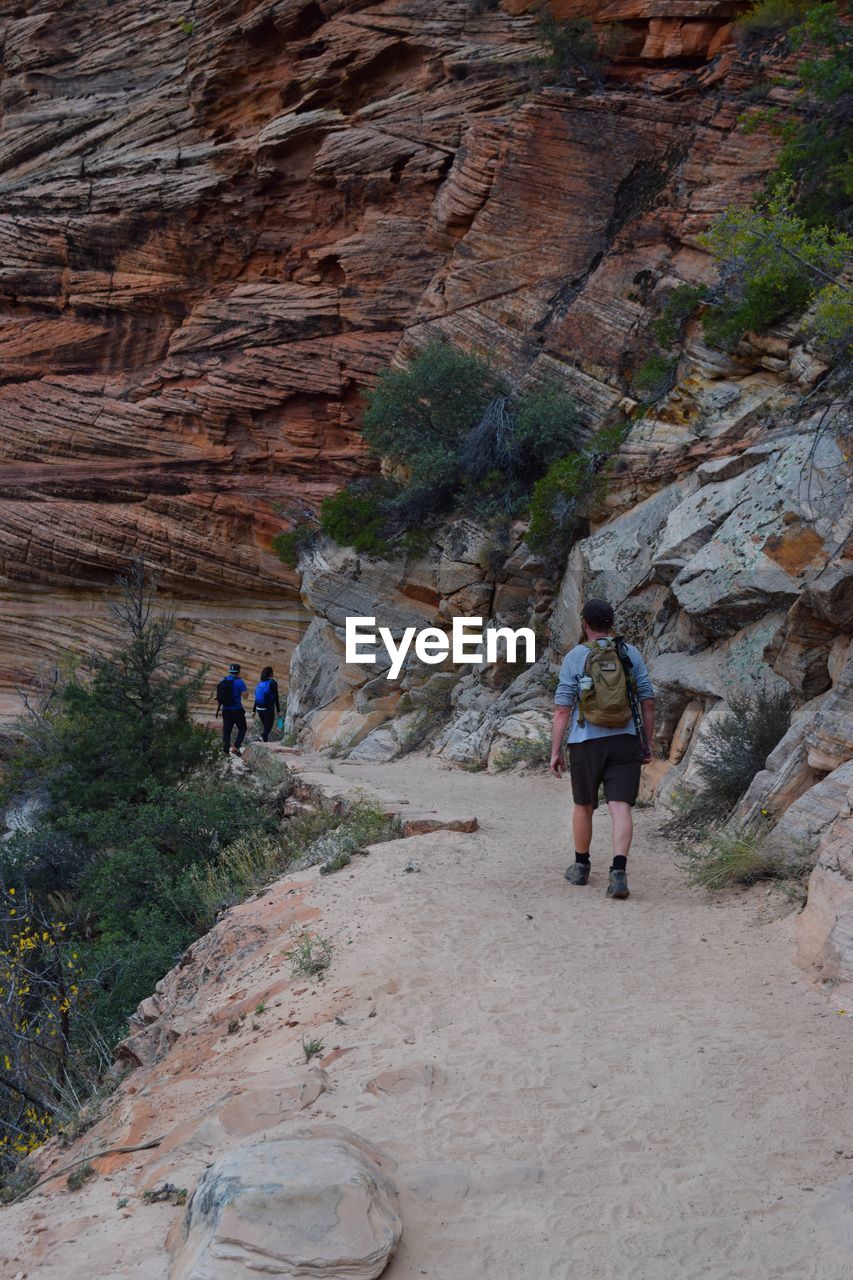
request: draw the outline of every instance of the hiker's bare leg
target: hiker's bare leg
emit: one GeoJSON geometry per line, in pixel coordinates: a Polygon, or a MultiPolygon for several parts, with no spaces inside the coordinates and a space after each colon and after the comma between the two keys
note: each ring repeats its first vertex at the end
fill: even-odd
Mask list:
{"type": "Polygon", "coordinates": [[[608,801],[608,808],[610,812],[612,821],[612,840],[614,856],[627,856],[629,852],[633,833],[632,807],[628,803],[621,801],[608,801]]]}
{"type": "Polygon", "coordinates": [[[574,804],[572,812],[572,828],[575,851],[579,853],[589,853],[592,836],[592,824],[593,806],[574,804]]]}

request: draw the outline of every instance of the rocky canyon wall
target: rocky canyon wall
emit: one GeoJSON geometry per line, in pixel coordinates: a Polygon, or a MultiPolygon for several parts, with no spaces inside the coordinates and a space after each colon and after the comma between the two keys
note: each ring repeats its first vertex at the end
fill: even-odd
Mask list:
{"type": "Polygon", "coordinates": [[[556,0],[555,13],[620,24],[620,46],[608,87],[550,85],[534,64],[543,50],[528,0],[448,0],[439,7],[422,0],[200,0],[193,5],[41,1],[2,9],[0,111],[0,714],[12,710],[14,688],[63,647],[78,651],[109,634],[109,583],[134,554],[146,556],[199,661],[272,661],[283,675],[296,642],[289,724],[303,739],[377,759],[409,747],[434,708],[450,717],[434,748],[456,761],[488,761],[507,743],[538,735],[547,720],[551,658],[575,635],[578,594],[591,585],[611,596],[650,651],[663,711],[655,785],[672,787],[731,690],[756,680],[788,681],[802,706],[790,740],[751,798],[803,816],[810,837],[834,850],[849,757],[851,596],[843,410],[815,389],[826,368],[790,327],[747,340],[730,357],[705,346],[698,327],[689,331],[674,390],[630,434],[588,539],[576,547],[561,583],[527,553],[518,527],[498,549],[466,521],[448,529],[421,563],[369,563],[326,545],[295,575],[270,550],[282,506],[311,505],[367,466],[359,436],[360,394],[381,367],[439,335],[487,356],[519,386],[552,380],[571,390],[589,427],[631,407],[631,378],[653,349],[649,325],[676,282],[713,278],[699,235],[728,203],[748,201],[773,161],[774,138],[737,128],[760,83],[765,104],[785,103],[784,60],[732,42],[738,3],[556,0]],[[340,625],[345,612],[377,613],[393,627],[472,612],[532,624],[551,647],[531,671],[504,667],[481,679],[408,670],[401,687],[341,663],[340,625]]]}
{"type": "Polygon", "coordinates": [[[593,419],[618,400],[635,357],[645,304],[668,275],[707,272],[694,235],[717,209],[757,181],[770,144],[733,133],[737,97],[755,71],[734,58],[729,36],[736,3],[562,3],[558,9],[620,23],[625,35],[615,74],[629,86],[602,95],[531,87],[528,63],[541,49],[526,3],[496,7],[454,0],[437,7],[419,0],[263,0],[257,3],[80,0],[65,6],[37,0],[0,10],[0,714],[12,710],[13,690],[63,646],[79,652],[108,633],[107,591],[115,573],[141,553],[156,571],[199,660],[274,660],[281,671],[307,621],[294,577],[269,550],[279,504],[314,502],[361,468],[359,392],[389,360],[435,331],[488,352],[521,380],[555,376],[573,386],[593,419]]]}

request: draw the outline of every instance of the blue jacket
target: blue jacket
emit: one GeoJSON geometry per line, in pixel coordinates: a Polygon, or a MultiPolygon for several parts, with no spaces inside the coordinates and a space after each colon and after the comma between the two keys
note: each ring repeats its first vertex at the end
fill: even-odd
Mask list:
{"type": "Polygon", "coordinates": [[[222,710],[237,711],[242,710],[242,694],[247,692],[247,685],[239,676],[233,679],[233,695],[231,703],[222,703],[222,710]]]}

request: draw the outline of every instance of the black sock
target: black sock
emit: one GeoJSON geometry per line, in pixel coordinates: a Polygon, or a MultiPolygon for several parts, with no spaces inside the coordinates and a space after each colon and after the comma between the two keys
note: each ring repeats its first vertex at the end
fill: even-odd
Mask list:
{"type": "Polygon", "coordinates": [[[589,864],[590,860],[590,856],[589,853],[578,853],[576,850],[575,854],[575,858],[576,862],[584,864],[589,864]]]}
{"type": "Polygon", "coordinates": [[[627,861],[627,856],[618,855],[613,857],[611,868],[611,870],[617,870],[626,871],[627,861]]]}

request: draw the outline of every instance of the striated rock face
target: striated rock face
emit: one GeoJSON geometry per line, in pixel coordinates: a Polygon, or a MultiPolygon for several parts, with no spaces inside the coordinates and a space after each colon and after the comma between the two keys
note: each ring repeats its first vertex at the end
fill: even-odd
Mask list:
{"type": "Polygon", "coordinates": [[[360,391],[392,357],[438,333],[488,352],[519,379],[555,377],[573,386],[591,420],[621,398],[626,374],[644,357],[645,310],[674,277],[708,273],[694,236],[726,202],[759,181],[773,142],[734,133],[738,95],[758,73],[734,60],[727,32],[736,3],[564,3],[556,9],[621,23],[626,37],[615,72],[669,96],[617,88],[605,94],[531,88],[526,63],[540,50],[526,3],[480,13],[468,0],[448,0],[438,11],[424,0],[261,0],[234,8],[221,0],[200,0],[185,17],[169,3],[55,6],[39,0],[0,21],[3,73],[0,130],[0,464],[0,713],[10,707],[10,690],[63,644],[81,650],[109,629],[103,590],[132,554],[149,559],[201,660],[277,661],[280,670],[306,622],[293,575],[269,552],[278,503],[312,503],[364,466],[358,430],[360,391]]]}

